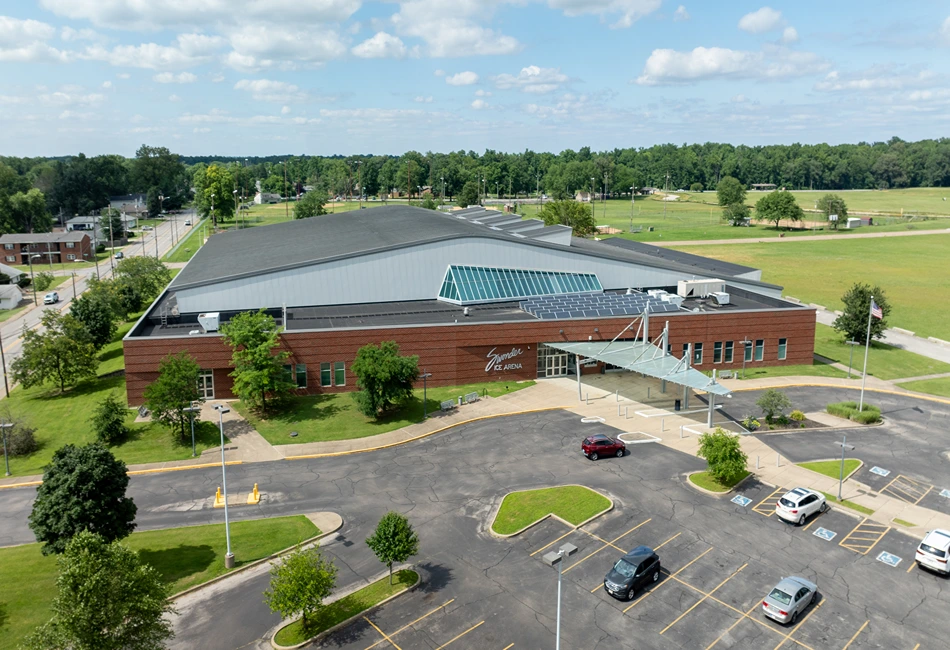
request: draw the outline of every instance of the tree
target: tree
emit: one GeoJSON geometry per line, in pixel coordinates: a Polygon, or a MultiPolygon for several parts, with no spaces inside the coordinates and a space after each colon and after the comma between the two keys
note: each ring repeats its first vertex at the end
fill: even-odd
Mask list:
{"type": "Polygon", "coordinates": [[[843,198],[836,194],[826,194],[818,200],[817,205],[818,209],[822,211],[827,219],[832,215],[837,215],[837,220],[831,222],[836,230],[839,222],[846,221],[848,215],[846,204],[843,198]]]}
{"type": "Polygon", "coordinates": [[[132,499],[126,496],[129,479],[125,463],[117,458],[101,443],[96,442],[80,447],[68,444],[58,449],[45,469],[29,519],[29,524],[39,542],[44,542],[43,554],[62,553],[70,539],[82,531],[95,532],[108,542],[127,537],[135,528],[136,507],[132,499]]]}
{"type": "Polygon", "coordinates": [[[704,185],[699,182],[695,182],[690,185],[690,191],[693,192],[702,193],[704,190],[704,185]]]}
{"type": "Polygon", "coordinates": [[[104,346],[111,342],[117,330],[117,326],[111,298],[104,291],[87,291],[74,300],[70,307],[70,314],[82,325],[89,336],[90,341],[97,350],[101,350],[104,346]]]}
{"type": "Polygon", "coordinates": [[[232,218],[234,214],[234,180],[230,172],[226,167],[216,164],[212,164],[207,167],[199,170],[195,173],[193,180],[196,189],[195,206],[199,213],[204,217],[212,215],[212,205],[214,210],[213,215],[214,225],[217,226],[217,221],[232,218]]]}
{"type": "Polygon", "coordinates": [[[334,588],[337,570],[331,560],[323,558],[317,546],[303,549],[298,545],[282,562],[273,566],[270,573],[271,577],[269,589],[264,592],[264,601],[272,611],[280,613],[284,619],[296,615],[301,615],[304,629],[308,627],[308,616],[319,610],[323,605],[323,600],[329,596],[334,588]]]}
{"type": "Polygon", "coordinates": [[[546,225],[563,225],[570,226],[576,235],[583,236],[596,232],[596,225],[593,215],[593,210],[591,204],[585,204],[572,200],[561,200],[546,203],[541,210],[539,215],[546,225]]]}
{"type": "Polygon", "coordinates": [[[294,209],[294,219],[302,219],[327,214],[325,207],[327,200],[326,194],[318,190],[307,191],[295,204],[294,209]]]}
{"type": "Polygon", "coordinates": [[[52,617],[28,638],[26,646],[32,650],[161,650],[174,635],[168,615],[176,613],[168,601],[169,589],[158,571],[141,560],[138,553],[118,542],[111,542],[92,532],[80,532],[71,540],[58,560],[60,572],[56,582],[57,592],[51,605],[52,617]]]}
{"type": "Polygon", "coordinates": [[[763,412],[765,416],[766,422],[771,423],[776,414],[782,415],[785,410],[791,408],[792,404],[786,394],[775,389],[767,389],[756,402],[763,412]]]}
{"type": "Polygon", "coordinates": [[[52,228],[52,220],[48,212],[45,195],[37,189],[33,188],[26,192],[19,192],[12,195],[9,199],[12,225],[18,230],[12,231],[29,233],[40,232],[49,232],[52,228]]]}
{"type": "Polygon", "coordinates": [[[71,315],[65,315],[53,310],[46,310],[41,318],[42,331],[35,329],[25,330],[23,335],[22,354],[11,364],[12,376],[15,382],[27,388],[55,381],[63,393],[67,385],[72,385],[83,379],[96,376],[98,365],[96,350],[82,324],[71,315]]]}
{"type": "Polygon", "coordinates": [[[111,237],[112,240],[121,240],[126,236],[125,223],[119,210],[112,208],[106,208],[101,211],[100,221],[101,225],[101,229],[105,237],[111,237]]]}
{"type": "Polygon", "coordinates": [[[746,472],[747,456],[742,450],[738,436],[725,431],[718,426],[714,432],[701,434],[698,456],[707,460],[708,473],[720,483],[729,484],[746,472]]]}
{"type": "Polygon", "coordinates": [[[730,205],[745,202],[746,194],[745,186],[737,179],[731,176],[725,176],[717,183],[717,198],[719,205],[724,207],[730,205]]]}
{"type": "Polygon", "coordinates": [[[127,257],[121,260],[116,267],[114,272],[116,288],[120,293],[124,289],[131,292],[138,297],[140,305],[146,305],[156,298],[171,280],[171,272],[165,264],[156,258],[143,255],[141,256],[127,257]]]}
{"type": "Polygon", "coordinates": [[[418,553],[419,539],[405,515],[389,510],[381,519],[372,535],[365,540],[367,544],[381,562],[388,566],[391,585],[393,575],[392,568],[394,563],[403,562],[418,553]]]}
{"type": "Polygon", "coordinates": [[[755,218],[760,221],[773,222],[778,229],[782,220],[799,222],[803,219],[804,213],[792,193],[784,190],[770,193],[758,201],[755,206],[755,218]]]}
{"type": "Polygon", "coordinates": [[[729,221],[732,226],[741,226],[746,224],[750,218],[751,214],[751,210],[749,206],[743,203],[735,203],[727,205],[723,211],[723,218],[729,221]]]}
{"type": "Polygon", "coordinates": [[[865,345],[867,341],[868,321],[870,317],[870,328],[871,340],[884,338],[884,332],[887,328],[887,318],[891,311],[891,307],[883,289],[876,285],[872,287],[863,283],[856,283],[849,288],[842,298],[844,308],[841,315],[837,317],[832,326],[836,330],[845,334],[847,340],[853,340],[865,345]],[[872,295],[875,302],[882,310],[883,318],[879,319],[870,316],[870,305],[872,295]]]}
{"type": "Polygon", "coordinates": [[[97,404],[92,417],[90,421],[98,441],[106,445],[112,445],[124,439],[129,431],[126,422],[128,410],[125,404],[114,393],[110,393],[97,404]]]}
{"type": "Polygon", "coordinates": [[[411,397],[413,386],[419,375],[418,364],[418,356],[399,356],[399,345],[393,341],[384,341],[378,346],[369,343],[359,349],[351,369],[357,378],[358,391],[355,396],[359,410],[366,416],[376,418],[393,405],[411,397]]]}
{"type": "Polygon", "coordinates": [[[46,272],[41,272],[36,275],[33,283],[35,291],[39,293],[47,290],[55,279],[52,273],[46,272]]]}
{"type": "Polygon", "coordinates": [[[462,189],[458,195],[457,204],[460,207],[466,207],[480,204],[480,194],[477,182],[473,181],[468,181],[463,185],[462,189]]]}
{"type": "Polygon", "coordinates": [[[181,440],[185,440],[190,426],[190,413],[186,413],[183,409],[191,407],[193,402],[199,401],[198,380],[201,366],[185,351],[176,354],[169,354],[159,363],[159,377],[144,389],[145,406],[150,410],[152,420],[160,422],[178,433],[181,440]]]}
{"type": "Polygon", "coordinates": [[[284,365],[290,354],[289,350],[274,350],[280,347],[280,335],[284,328],[277,327],[273,318],[262,309],[257,312],[242,312],[220,327],[225,342],[232,348],[232,363],[234,370],[230,375],[234,380],[232,391],[249,407],[265,413],[268,407],[268,396],[273,401],[278,402],[292,393],[296,385],[288,380],[284,365]]]}
{"type": "Polygon", "coordinates": [[[420,207],[431,210],[438,210],[438,204],[435,200],[431,193],[426,194],[420,207]]]}
{"type": "MultiPolygon", "coordinates": [[[[164,208],[179,209],[189,199],[190,185],[183,162],[178,155],[170,152],[167,148],[142,145],[136,152],[136,158],[132,161],[130,175],[131,189],[151,194],[151,189],[155,189],[156,205],[159,193],[165,197],[164,208]]],[[[150,213],[153,206],[149,203],[150,213]]]]}

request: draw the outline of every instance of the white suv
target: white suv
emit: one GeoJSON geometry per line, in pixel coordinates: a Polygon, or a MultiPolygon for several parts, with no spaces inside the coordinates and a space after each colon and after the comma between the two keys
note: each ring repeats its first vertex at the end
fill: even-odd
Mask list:
{"type": "Polygon", "coordinates": [[[950,531],[940,529],[936,529],[928,532],[917,549],[915,559],[919,565],[943,574],[950,573],[948,566],[948,555],[950,555],[950,531]]]}
{"type": "Polygon", "coordinates": [[[775,512],[777,516],[784,520],[802,525],[808,517],[816,513],[823,513],[827,508],[826,499],[821,493],[804,488],[798,487],[785,494],[776,504],[775,512]]]}

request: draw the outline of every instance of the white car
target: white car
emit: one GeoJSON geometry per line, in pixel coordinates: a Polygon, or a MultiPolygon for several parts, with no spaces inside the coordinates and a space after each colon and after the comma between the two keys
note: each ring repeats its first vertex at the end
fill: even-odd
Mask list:
{"type": "Polygon", "coordinates": [[[48,292],[44,297],[44,305],[55,304],[59,302],[59,297],[57,292],[48,292]]]}
{"type": "Polygon", "coordinates": [[[948,566],[948,555],[950,555],[950,530],[936,529],[928,532],[916,551],[915,559],[917,564],[942,574],[950,573],[948,566]]]}
{"type": "Polygon", "coordinates": [[[801,487],[797,487],[785,494],[776,504],[775,512],[778,517],[786,521],[803,525],[809,516],[818,513],[823,513],[827,508],[826,499],[821,493],[801,487]]]}
{"type": "Polygon", "coordinates": [[[185,222],[184,220],[184,225],[187,226],[191,226],[192,224],[191,220],[186,220],[185,222]]]}

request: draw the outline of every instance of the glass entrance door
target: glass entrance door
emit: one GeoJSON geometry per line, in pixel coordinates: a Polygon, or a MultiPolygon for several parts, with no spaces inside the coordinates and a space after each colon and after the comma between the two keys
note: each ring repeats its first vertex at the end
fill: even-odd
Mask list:
{"type": "Polygon", "coordinates": [[[198,381],[198,393],[200,398],[206,400],[214,399],[213,372],[212,370],[203,370],[199,372],[198,381]]]}
{"type": "Polygon", "coordinates": [[[552,354],[546,357],[545,377],[554,377],[567,376],[568,356],[565,352],[562,354],[552,354]]]}

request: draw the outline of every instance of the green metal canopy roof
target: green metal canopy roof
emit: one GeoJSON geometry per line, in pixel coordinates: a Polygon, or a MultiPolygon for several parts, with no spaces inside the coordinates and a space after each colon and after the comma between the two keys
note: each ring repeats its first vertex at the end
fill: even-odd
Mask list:
{"type": "Polygon", "coordinates": [[[669,381],[695,389],[722,396],[730,395],[731,391],[701,372],[687,366],[683,359],[677,359],[651,343],[640,341],[615,341],[610,343],[596,342],[547,342],[547,346],[571,353],[583,358],[592,359],[663,380],[669,381]]]}

